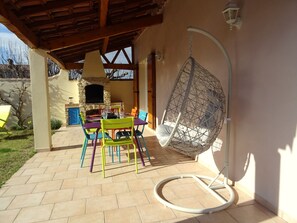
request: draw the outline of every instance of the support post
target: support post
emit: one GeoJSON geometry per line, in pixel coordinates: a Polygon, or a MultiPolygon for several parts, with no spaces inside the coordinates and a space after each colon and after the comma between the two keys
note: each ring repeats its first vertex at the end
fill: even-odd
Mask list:
{"type": "Polygon", "coordinates": [[[45,52],[39,49],[30,49],[29,53],[30,75],[31,83],[32,105],[32,110],[34,133],[34,145],[37,152],[50,151],[52,147],[51,135],[50,118],[49,97],[48,76],[47,57],[45,52]]]}

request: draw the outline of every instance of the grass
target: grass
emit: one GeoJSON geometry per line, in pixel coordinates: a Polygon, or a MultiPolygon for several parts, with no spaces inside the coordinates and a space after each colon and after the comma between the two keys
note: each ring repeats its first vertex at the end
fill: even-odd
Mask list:
{"type": "Polygon", "coordinates": [[[0,187],[21,167],[22,167],[25,162],[31,157],[35,154],[33,138],[33,130],[23,130],[21,131],[12,131],[9,135],[4,132],[0,132],[0,187]]]}

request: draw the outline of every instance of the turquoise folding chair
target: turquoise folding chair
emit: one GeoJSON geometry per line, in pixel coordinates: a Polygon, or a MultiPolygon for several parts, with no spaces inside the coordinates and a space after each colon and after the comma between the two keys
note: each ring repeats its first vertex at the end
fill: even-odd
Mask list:
{"type": "MultiPolygon", "coordinates": [[[[146,154],[150,162],[150,155],[143,136],[144,131],[145,127],[144,125],[140,126],[136,126],[138,127],[135,129],[135,134],[138,138],[142,140],[138,140],[141,149],[143,152],[142,147],[143,147],[145,148],[146,154]],[[143,144],[143,146],[141,145],[143,144]]],[[[129,131],[120,131],[116,133],[117,138],[127,137],[131,136],[131,132],[129,131]]],[[[146,121],[148,113],[142,110],[141,109],[138,115],[138,118],[144,121],[146,121]]],[[[119,159],[120,161],[120,156],[119,159]]]]}
{"type": "MultiPolygon", "coordinates": [[[[95,143],[96,143],[95,140],[96,136],[96,132],[87,132],[85,128],[83,127],[84,123],[84,120],[83,120],[81,115],[79,115],[80,124],[81,124],[85,138],[83,143],[81,157],[80,159],[81,163],[81,167],[83,167],[84,160],[88,143],[90,141],[92,141],[92,146],[94,142],[95,143]]],[[[101,130],[99,133],[98,131],[98,135],[97,139],[101,140],[103,138],[101,130]]],[[[107,133],[105,133],[106,137],[109,137],[107,133]]]]}

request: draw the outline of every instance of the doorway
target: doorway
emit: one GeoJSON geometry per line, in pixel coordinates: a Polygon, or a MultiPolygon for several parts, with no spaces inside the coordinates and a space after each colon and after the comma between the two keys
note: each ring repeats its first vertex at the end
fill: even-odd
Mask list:
{"type": "Polygon", "coordinates": [[[156,129],[156,74],[155,53],[151,53],[148,57],[148,58],[144,60],[139,63],[139,97],[139,109],[143,110],[148,112],[148,126],[152,129],[156,129]]]}

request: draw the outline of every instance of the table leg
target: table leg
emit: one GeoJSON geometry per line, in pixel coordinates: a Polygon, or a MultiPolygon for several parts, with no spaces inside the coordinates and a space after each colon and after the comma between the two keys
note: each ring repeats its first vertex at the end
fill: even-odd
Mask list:
{"type": "Polygon", "coordinates": [[[96,147],[98,136],[99,129],[97,129],[96,132],[94,145],[92,157],[90,167],[90,171],[91,173],[93,169],[94,159],[95,159],[96,147]]]}
{"type": "Polygon", "coordinates": [[[144,160],[142,154],[140,146],[137,135],[136,134],[134,129],[133,128],[133,132],[135,139],[135,140],[137,144],[137,146],[139,153],[142,163],[143,166],[145,166],[144,160]]]}

